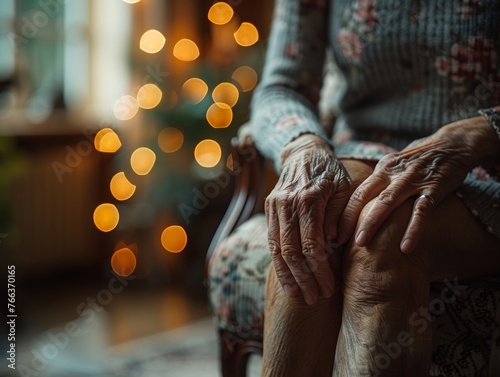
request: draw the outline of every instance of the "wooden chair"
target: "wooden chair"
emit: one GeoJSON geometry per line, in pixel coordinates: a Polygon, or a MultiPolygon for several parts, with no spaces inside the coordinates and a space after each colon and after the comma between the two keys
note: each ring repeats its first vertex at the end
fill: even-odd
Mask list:
{"type": "MultiPolygon", "coordinates": [[[[235,176],[235,182],[234,193],[227,210],[210,244],[206,258],[207,266],[218,244],[229,236],[233,230],[255,214],[264,211],[264,200],[270,186],[277,181],[277,177],[269,162],[258,152],[253,141],[244,125],[239,136],[232,139],[232,146],[233,172],[235,176]]],[[[263,344],[262,340],[246,339],[218,328],[220,359],[223,377],[245,377],[249,358],[251,354],[262,355],[263,344]]]]}

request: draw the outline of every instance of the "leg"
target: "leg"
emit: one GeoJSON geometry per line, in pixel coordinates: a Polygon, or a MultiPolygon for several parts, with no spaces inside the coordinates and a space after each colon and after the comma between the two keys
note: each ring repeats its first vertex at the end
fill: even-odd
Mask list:
{"type": "MultiPolygon", "coordinates": [[[[288,299],[277,279],[274,268],[270,266],[266,287],[266,298],[264,331],[263,376],[319,376],[331,377],[342,312],[342,293],[340,289],[336,289],[333,297],[329,299],[320,299],[315,305],[307,306],[302,298],[288,299]]],[[[365,164],[357,161],[345,160],[343,164],[349,172],[355,187],[371,173],[372,168],[365,164]]],[[[336,287],[340,287],[340,254],[336,253],[330,261],[336,280],[336,287]]]]}
{"type": "Polygon", "coordinates": [[[340,326],[341,308],[341,293],[339,289],[331,299],[320,298],[316,304],[309,306],[304,302],[303,298],[290,299],[286,297],[280,284],[277,279],[274,268],[270,266],[266,290],[266,299],[264,333],[263,367],[262,376],[291,376],[306,376],[331,377],[332,373],[336,342],[340,326]]]}
{"type": "Polygon", "coordinates": [[[390,216],[371,243],[362,249],[351,242],[343,256],[344,300],[342,324],[335,367],[338,376],[426,376],[429,372],[431,356],[431,326],[422,326],[416,323],[414,314],[429,310],[429,285],[431,281],[459,278],[471,278],[500,271],[500,240],[485,231],[457,197],[452,196],[435,208],[427,228],[426,235],[414,253],[406,256],[399,251],[399,244],[413,207],[413,201],[408,201],[390,216]]]}
{"type": "MultiPolygon", "coordinates": [[[[412,204],[406,204],[393,214],[380,230],[369,246],[365,248],[358,247],[351,241],[349,246],[344,250],[342,272],[343,280],[344,307],[335,368],[337,376],[425,376],[429,374],[431,350],[431,335],[429,330],[418,332],[408,324],[408,317],[421,307],[427,307],[429,292],[429,262],[425,253],[402,254],[399,249],[400,240],[405,229],[403,217],[410,213],[412,204]]],[[[361,217],[368,211],[364,210],[361,217]]]]}

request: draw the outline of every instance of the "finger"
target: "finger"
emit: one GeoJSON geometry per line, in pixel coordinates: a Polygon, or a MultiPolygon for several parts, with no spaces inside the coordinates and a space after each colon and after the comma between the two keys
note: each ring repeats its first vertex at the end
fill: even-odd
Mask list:
{"type": "Polygon", "coordinates": [[[276,273],[278,280],[282,286],[287,296],[291,298],[296,297],[299,292],[299,288],[291,272],[283,259],[281,254],[279,221],[274,204],[266,204],[266,214],[268,229],[268,240],[271,257],[276,273]]]}
{"type": "Polygon", "coordinates": [[[347,186],[349,189],[342,192],[335,192],[328,202],[325,212],[325,224],[324,231],[327,239],[332,240],[336,239],[338,235],[338,228],[341,216],[347,203],[349,200],[351,192],[350,189],[350,181],[347,186]]]}
{"type": "Polygon", "coordinates": [[[350,196],[346,195],[346,198],[341,198],[335,197],[330,199],[326,207],[325,212],[325,219],[324,234],[326,235],[326,239],[333,240],[337,238],[338,232],[338,226],[340,217],[350,196]]]}
{"type": "Polygon", "coordinates": [[[368,213],[364,216],[356,234],[355,239],[356,244],[361,247],[367,246],[380,227],[393,211],[399,207],[404,201],[414,194],[414,188],[407,185],[403,180],[398,180],[391,184],[374,199],[368,213]],[[407,190],[409,186],[410,188],[412,191],[407,190]]]}
{"type": "Polygon", "coordinates": [[[386,176],[374,173],[358,186],[351,196],[340,218],[338,242],[342,244],[346,243],[354,231],[360,214],[363,208],[386,187],[388,186],[389,180],[386,176]]]}
{"type": "Polygon", "coordinates": [[[434,203],[431,196],[427,194],[425,194],[416,199],[408,226],[402,239],[400,248],[403,253],[411,253],[422,236],[424,232],[426,223],[434,207],[434,203]]]}
{"type": "Polygon", "coordinates": [[[299,222],[297,214],[286,199],[282,203],[277,203],[277,210],[279,222],[281,251],[281,255],[299,288],[302,292],[304,298],[307,304],[313,304],[318,295],[318,289],[317,284],[302,254],[302,247],[300,235],[299,222]]]}
{"type": "MultiPolygon", "coordinates": [[[[303,199],[299,215],[300,233],[302,248],[302,253],[309,268],[321,292],[324,297],[331,297],[333,293],[333,274],[328,262],[328,255],[325,249],[324,220],[325,216],[325,209],[324,202],[318,199],[313,193],[307,198],[303,199]]],[[[313,294],[314,302],[317,297],[313,294]]]]}

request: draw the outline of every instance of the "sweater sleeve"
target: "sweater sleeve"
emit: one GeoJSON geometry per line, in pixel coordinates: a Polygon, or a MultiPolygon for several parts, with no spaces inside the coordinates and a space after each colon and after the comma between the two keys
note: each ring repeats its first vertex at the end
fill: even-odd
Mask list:
{"type": "Polygon", "coordinates": [[[284,146],[302,134],[310,133],[320,136],[329,142],[327,135],[319,123],[317,106],[323,78],[323,67],[327,42],[328,0],[275,0],[274,15],[262,79],[252,99],[251,124],[252,135],[261,153],[273,160],[279,172],[281,168],[281,152],[284,146]]]}
{"type": "MultiPolygon", "coordinates": [[[[478,111],[479,114],[487,118],[490,122],[498,137],[500,138],[500,106],[490,108],[486,109],[482,109],[478,111]]],[[[490,168],[490,173],[496,180],[500,181],[500,160],[491,170],[490,168]]]]}

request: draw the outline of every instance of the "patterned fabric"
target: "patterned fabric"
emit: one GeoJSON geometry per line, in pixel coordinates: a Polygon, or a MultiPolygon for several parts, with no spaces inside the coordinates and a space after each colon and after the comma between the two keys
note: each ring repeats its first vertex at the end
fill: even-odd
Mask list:
{"type": "MultiPolygon", "coordinates": [[[[330,101],[339,112],[332,139],[336,152],[346,157],[377,160],[384,152],[380,145],[400,151],[413,140],[427,136],[445,125],[458,120],[477,116],[478,110],[493,108],[500,103],[500,2],[496,0],[459,0],[441,1],[411,0],[402,2],[393,0],[276,0],[274,17],[264,72],[252,104],[252,133],[259,150],[274,161],[276,168],[280,170],[280,154],[283,147],[292,140],[305,133],[312,133],[330,141],[318,120],[317,107],[323,76],[323,64],[329,50],[341,75],[342,83],[330,101]]],[[[459,197],[489,231],[500,237],[500,184],[493,176],[471,172],[458,192],[459,197]]],[[[494,127],[498,125],[498,107],[495,112],[484,110],[494,127]]]]}
{"type": "MultiPolygon", "coordinates": [[[[500,280],[485,279],[487,281],[464,285],[462,282],[448,281],[431,285],[430,316],[420,313],[414,317],[412,325],[420,327],[432,326],[433,334],[433,364],[430,372],[432,376],[455,377],[468,377],[495,376],[489,371],[500,370],[500,317],[500,280]]],[[[227,239],[219,245],[211,261],[209,273],[209,296],[217,326],[240,338],[258,340],[262,340],[265,291],[265,281],[271,261],[267,244],[267,232],[265,216],[260,214],[253,217],[239,228],[227,239]]]]}
{"type": "Polygon", "coordinates": [[[433,334],[433,365],[431,376],[497,376],[500,369],[500,279],[490,278],[482,282],[477,282],[466,285],[458,285],[457,300],[443,299],[443,293],[448,287],[444,284],[433,284],[431,290],[431,313],[436,312],[432,326],[433,334]]]}
{"type": "Polygon", "coordinates": [[[248,221],[237,228],[235,232],[218,246],[209,266],[209,296],[213,313],[218,327],[244,339],[262,339],[265,285],[268,270],[271,260],[268,245],[266,220],[264,214],[257,214],[248,221]]]}

